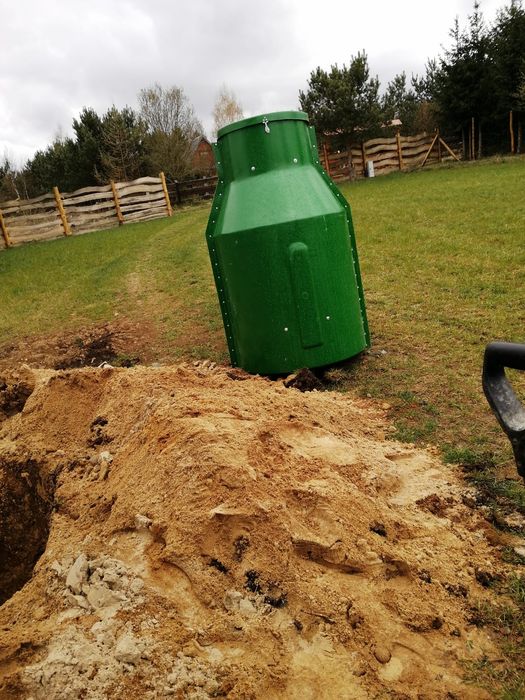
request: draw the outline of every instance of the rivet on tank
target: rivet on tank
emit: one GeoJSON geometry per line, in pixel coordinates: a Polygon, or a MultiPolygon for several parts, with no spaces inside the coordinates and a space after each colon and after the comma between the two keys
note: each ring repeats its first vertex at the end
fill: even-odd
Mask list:
{"type": "Polygon", "coordinates": [[[251,117],[226,126],[220,130],[214,147],[218,176],[218,182],[206,233],[208,246],[232,364],[253,373],[270,374],[287,373],[301,367],[318,367],[353,357],[369,346],[370,342],[358,257],[350,209],[345,199],[320,165],[314,129],[303,112],[289,111],[251,117]]]}

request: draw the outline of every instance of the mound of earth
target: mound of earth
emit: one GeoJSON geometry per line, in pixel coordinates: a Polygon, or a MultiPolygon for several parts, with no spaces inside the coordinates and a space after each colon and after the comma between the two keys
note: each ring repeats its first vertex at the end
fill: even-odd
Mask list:
{"type": "Polygon", "coordinates": [[[4,570],[0,582],[0,687],[1,698],[210,698],[482,698],[488,695],[463,681],[464,662],[496,658],[499,654],[488,636],[470,622],[470,605],[492,597],[479,572],[492,576],[498,573],[480,516],[466,505],[466,486],[432,451],[416,450],[386,439],[385,407],[339,394],[315,391],[308,393],[224,367],[182,365],[173,367],[117,369],[37,370],[25,382],[33,391],[0,425],[0,536],[4,570]],[[22,517],[26,531],[13,525],[22,517]]]}

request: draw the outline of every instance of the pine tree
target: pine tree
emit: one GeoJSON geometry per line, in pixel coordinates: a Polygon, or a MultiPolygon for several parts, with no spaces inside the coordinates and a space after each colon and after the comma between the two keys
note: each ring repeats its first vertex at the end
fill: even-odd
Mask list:
{"type": "Polygon", "coordinates": [[[312,72],[308,81],[308,88],[306,92],[300,91],[299,96],[301,108],[308,113],[311,120],[320,133],[335,134],[345,146],[358,139],[365,140],[380,133],[382,117],[379,99],[379,82],[377,77],[371,79],[366,52],[359,52],[356,57],[351,57],[349,66],[332,65],[329,73],[318,67],[312,72]]]}

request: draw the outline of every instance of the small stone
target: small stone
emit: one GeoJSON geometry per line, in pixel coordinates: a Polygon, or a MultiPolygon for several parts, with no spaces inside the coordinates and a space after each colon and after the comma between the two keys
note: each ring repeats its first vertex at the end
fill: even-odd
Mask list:
{"type": "Polygon", "coordinates": [[[108,607],[126,601],[126,597],[120,592],[111,590],[105,586],[97,583],[96,585],[90,586],[87,592],[87,600],[92,607],[96,609],[108,607]]]}
{"type": "MultiPolygon", "coordinates": [[[[116,584],[120,583],[120,578],[115,572],[109,571],[102,572],[101,580],[105,583],[112,589],[116,584]]],[[[98,573],[98,569],[96,573],[98,573]]]]}
{"type": "Polygon", "coordinates": [[[141,659],[141,650],[136,639],[130,632],[123,634],[117,641],[115,648],[115,657],[118,661],[135,665],[141,659]]]}
{"type": "Polygon", "coordinates": [[[239,602],[239,611],[244,617],[248,617],[252,616],[256,613],[256,609],[252,602],[246,598],[242,598],[239,602]]]}
{"type": "Polygon", "coordinates": [[[55,560],[51,563],[50,568],[51,572],[52,571],[59,576],[63,576],[63,568],[57,560],[55,560]]]}
{"type": "Polygon", "coordinates": [[[103,461],[110,463],[113,461],[113,457],[111,453],[108,451],[103,451],[99,453],[98,457],[98,461],[101,462],[105,462],[103,461]]]}
{"type": "Polygon", "coordinates": [[[223,600],[223,605],[229,612],[236,611],[240,610],[240,602],[242,599],[242,594],[234,590],[230,590],[225,593],[223,600]]]}
{"type": "Polygon", "coordinates": [[[153,521],[145,515],[139,514],[135,514],[135,529],[149,529],[151,526],[153,521]]]}
{"type": "Polygon", "coordinates": [[[87,581],[88,561],[85,555],[83,553],[78,556],[68,573],[66,580],[66,586],[75,594],[80,594],[82,589],[82,584],[87,581]]]}
{"type": "Polygon", "coordinates": [[[381,559],[380,559],[378,554],[372,550],[367,550],[369,551],[365,551],[365,557],[367,561],[367,563],[372,564],[376,564],[381,563],[381,559]]]}
{"type": "Polygon", "coordinates": [[[140,578],[134,578],[131,583],[130,585],[130,589],[134,594],[138,593],[143,589],[144,585],[144,581],[140,578]]]}
{"type": "Polygon", "coordinates": [[[382,645],[376,645],[374,649],[374,656],[381,664],[385,664],[389,662],[391,658],[391,653],[386,646],[382,645]]]}
{"type": "Polygon", "coordinates": [[[515,547],[514,548],[514,552],[519,556],[523,558],[525,558],[525,546],[517,546],[515,547]]]}

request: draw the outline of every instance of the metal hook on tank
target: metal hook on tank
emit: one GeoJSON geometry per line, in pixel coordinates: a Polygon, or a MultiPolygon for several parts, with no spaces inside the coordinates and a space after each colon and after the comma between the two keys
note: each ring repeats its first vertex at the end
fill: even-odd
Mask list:
{"type": "Polygon", "coordinates": [[[270,129],[268,125],[268,119],[265,117],[264,117],[262,122],[264,126],[265,132],[265,133],[269,134],[270,133],[270,129]]]}

